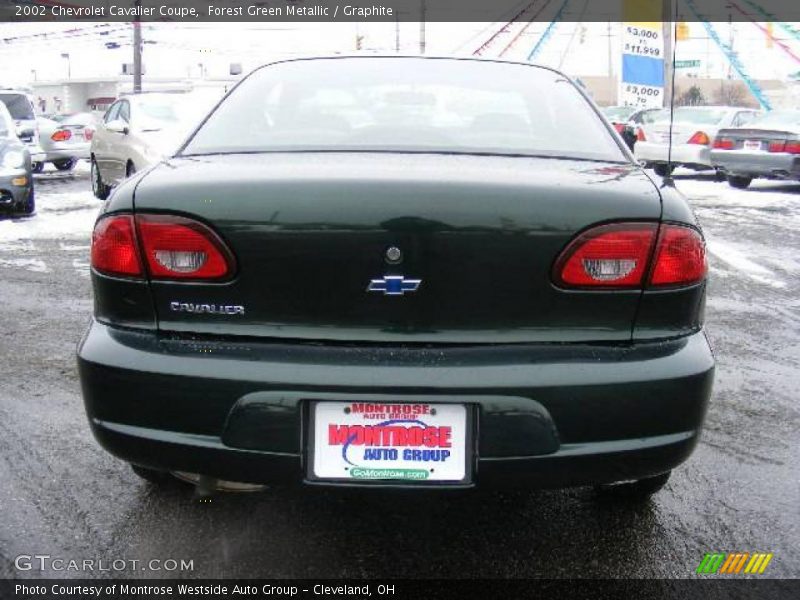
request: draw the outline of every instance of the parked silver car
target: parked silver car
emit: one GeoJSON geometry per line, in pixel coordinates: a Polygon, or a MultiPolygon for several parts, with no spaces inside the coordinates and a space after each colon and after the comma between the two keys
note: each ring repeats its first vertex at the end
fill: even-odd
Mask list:
{"type": "Polygon", "coordinates": [[[754,178],[800,180],[800,111],[796,110],[771,112],[742,128],[721,129],[718,133],[711,151],[711,160],[715,167],[725,174],[730,185],[742,189],[748,187],[754,178]]]}
{"type": "MultiPolygon", "coordinates": [[[[711,147],[719,129],[742,126],[756,118],[761,114],[759,110],[740,107],[714,106],[685,106],[674,109],[671,141],[672,145],[671,155],[672,167],[682,166],[697,170],[713,169],[710,155],[711,147]]],[[[649,167],[654,168],[656,173],[661,176],[669,175],[671,169],[668,165],[670,134],[670,110],[664,110],[653,122],[642,124],[637,130],[637,140],[634,150],[635,157],[649,167]]]]}
{"type": "Polygon", "coordinates": [[[70,171],[80,159],[89,159],[91,143],[97,124],[98,119],[93,113],[84,112],[66,115],[60,115],[49,118],[38,118],[40,144],[45,154],[44,160],[36,164],[34,171],[41,172],[45,162],[50,162],[60,171],[70,171]]]}
{"type": "Polygon", "coordinates": [[[26,146],[31,156],[34,166],[45,158],[45,154],[40,146],[38,126],[35,115],[33,99],[27,91],[0,87],[0,100],[6,107],[15,123],[17,136],[26,146]]]}
{"type": "Polygon", "coordinates": [[[105,114],[93,136],[90,151],[92,184],[94,195],[101,199],[107,198],[112,188],[137,171],[142,170],[172,154],[205,114],[217,98],[190,94],[147,93],[122,97],[113,104],[105,114]]]}

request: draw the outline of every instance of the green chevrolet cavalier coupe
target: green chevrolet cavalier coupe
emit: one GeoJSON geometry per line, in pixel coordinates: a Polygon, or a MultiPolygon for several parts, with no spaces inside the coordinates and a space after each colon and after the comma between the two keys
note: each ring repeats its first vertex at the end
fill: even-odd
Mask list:
{"type": "Polygon", "coordinates": [[[619,136],[574,82],[557,71],[525,64],[467,59],[391,57],[339,57],[283,61],[255,70],[224,98],[174,156],[124,182],[112,195],[94,228],[91,256],[96,311],[77,354],[87,414],[98,442],[151,481],[174,472],[209,486],[239,483],[462,488],[504,486],[552,487],[590,485],[644,496],[660,488],[698,441],[712,386],[714,360],[702,327],[707,271],[704,240],[687,202],[674,188],[654,182],[635,162],[619,136]]]}

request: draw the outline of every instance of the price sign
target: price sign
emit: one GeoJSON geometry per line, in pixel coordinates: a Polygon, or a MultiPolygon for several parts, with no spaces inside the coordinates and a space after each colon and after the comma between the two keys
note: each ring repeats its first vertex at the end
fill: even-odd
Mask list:
{"type": "Polygon", "coordinates": [[[664,72],[663,42],[661,24],[657,22],[629,22],[624,24],[622,34],[622,73],[619,96],[620,104],[644,108],[659,107],[663,106],[664,72]]]}

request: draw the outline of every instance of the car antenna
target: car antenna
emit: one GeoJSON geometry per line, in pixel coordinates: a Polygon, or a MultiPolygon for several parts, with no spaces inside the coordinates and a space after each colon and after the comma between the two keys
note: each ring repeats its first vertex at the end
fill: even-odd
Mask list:
{"type": "Polygon", "coordinates": [[[672,25],[672,42],[671,46],[672,54],[671,58],[672,64],[671,72],[670,99],[670,110],[669,131],[668,152],[666,173],[663,179],[663,187],[675,187],[675,183],[672,174],[673,170],[672,157],[673,135],[674,115],[675,93],[676,56],[677,36],[678,4],[677,0],[674,4],[675,8],[672,25]]]}

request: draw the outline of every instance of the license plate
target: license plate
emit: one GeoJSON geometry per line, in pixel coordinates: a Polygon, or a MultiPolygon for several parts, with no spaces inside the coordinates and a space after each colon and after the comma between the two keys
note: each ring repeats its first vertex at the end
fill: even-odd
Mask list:
{"type": "Polygon", "coordinates": [[[468,482],[468,413],[466,405],[422,403],[345,402],[314,402],[312,406],[311,418],[310,457],[311,476],[316,479],[346,480],[350,482],[468,482]]]}
{"type": "Polygon", "coordinates": [[[743,144],[743,149],[751,151],[760,151],[762,147],[762,143],[759,141],[746,140],[743,144]]]}

